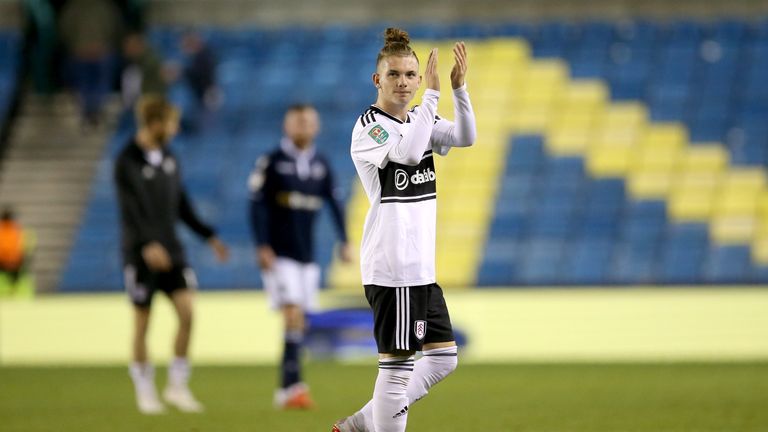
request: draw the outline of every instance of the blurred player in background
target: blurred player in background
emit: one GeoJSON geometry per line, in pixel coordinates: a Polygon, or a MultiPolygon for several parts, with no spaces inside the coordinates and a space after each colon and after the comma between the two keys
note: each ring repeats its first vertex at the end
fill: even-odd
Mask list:
{"type": "Polygon", "coordinates": [[[372,400],[358,412],[333,426],[333,432],[361,431],[396,432],[405,431],[409,406],[426,395],[429,389],[450,374],[457,367],[457,350],[447,307],[435,274],[436,198],[436,175],[432,153],[445,156],[452,147],[467,147],[474,143],[476,135],[474,115],[464,81],[467,65],[465,43],[456,43],[453,50],[455,62],[451,74],[455,115],[455,123],[440,118],[437,113],[440,85],[437,69],[438,49],[431,50],[425,74],[427,88],[420,104],[409,111],[408,107],[420,85],[419,62],[409,43],[409,35],[402,30],[391,28],[385,32],[385,44],[378,56],[373,82],[378,92],[377,100],[357,121],[352,132],[351,155],[371,205],[365,221],[361,250],[361,268],[365,294],[374,312],[374,332],[379,354],[379,369],[372,400]],[[423,351],[423,357],[414,363],[415,351],[423,351]]]}
{"type": "Polygon", "coordinates": [[[314,262],[313,229],[315,217],[325,202],[329,204],[341,243],[339,254],[343,262],[350,262],[350,255],[342,210],[336,195],[331,166],[318,152],[314,144],[320,125],[317,111],[311,105],[294,105],[286,112],[284,120],[284,136],[279,147],[269,154],[258,159],[247,184],[251,193],[251,221],[257,249],[257,259],[262,272],[262,279],[272,307],[282,312],[284,323],[284,349],[282,362],[280,387],[275,394],[274,403],[277,408],[304,409],[313,406],[307,386],[301,379],[301,348],[306,328],[305,313],[315,310],[320,281],[320,267],[314,262]]]}
{"type": "Polygon", "coordinates": [[[179,219],[200,236],[205,239],[219,260],[224,262],[228,257],[228,248],[216,237],[212,228],[202,222],[196,215],[181,182],[178,162],[167,146],[178,131],[179,123],[179,111],[161,96],[143,96],[137,105],[136,114],[139,129],[118,157],[115,167],[115,175],[122,222],[122,244],[125,286],[134,306],[134,318],[133,361],[130,367],[130,374],[135,387],[138,408],[144,414],[156,414],[165,410],[157,396],[154,380],[154,369],[147,359],[146,336],[153,296],[157,290],[166,293],[173,303],[179,322],[174,347],[175,357],[169,367],[168,383],[163,395],[166,401],[184,412],[200,412],[203,408],[187,387],[190,374],[188,354],[193,312],[193,293],[196,287],[196,277],[187,264],[182,247],[174,226],[179,219]]]}

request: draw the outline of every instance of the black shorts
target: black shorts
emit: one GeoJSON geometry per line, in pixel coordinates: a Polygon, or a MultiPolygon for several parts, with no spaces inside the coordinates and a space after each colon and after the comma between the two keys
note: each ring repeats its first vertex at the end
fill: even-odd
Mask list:
{"type": "Polygon", "coordinates": [[[124,280],[125,288],[133,304],[139,307],[150,307],[155,291],[161,291],[170,297],[174,291],[188,288],[193,289],[197,289],[197,282],[195,274],[191,268],[183,266],[175,266],[170,270],[166,272],[157,272],[151,271],[142,261],[138,261],[142,264],[127,264],[124,268],[124,280]]]}
{"type": "Polygon", "coordinates": [[[379,353],[392,353],[398,351],[421,351],[424,344],[455,341],[450,318],[441,287],[435,283],[421,286],[405,287],[387,287],[375,285],[364,285],[366,297],[373,310],[374,318],[374,334],[379,353]]]}

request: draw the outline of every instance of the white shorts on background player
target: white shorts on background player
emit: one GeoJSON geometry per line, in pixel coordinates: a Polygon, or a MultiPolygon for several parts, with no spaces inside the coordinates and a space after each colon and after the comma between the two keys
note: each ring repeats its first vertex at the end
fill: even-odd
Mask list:
{"type": "Polygon", "coordinates": [[[314,263],[302,263],[292,259],[283,257],[277,257],[271,270],[262,271],[262,280],[269,299],[270,306],[274,309],[278,309],[286,305],[296,305],[307,311],[317,310],[317,295],[320,283],[320,267],[314,263]]]}

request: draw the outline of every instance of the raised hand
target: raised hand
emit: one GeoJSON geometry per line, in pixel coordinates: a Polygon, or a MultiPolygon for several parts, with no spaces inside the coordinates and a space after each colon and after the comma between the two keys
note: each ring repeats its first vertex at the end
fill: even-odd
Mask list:
{"type": "Polygon", "coordinates": [[[226,262],[229,257],[229,249],[220,239],[216,237],[212,237],[212,238],[208,240],[208,245],[212,248],[214,253],[216,257],[219,262],[226,262]]]}
{"type": "Polygon", "coordinates": [[[426,84],[427,88],[438,91],[440,90],[440,85],[438,73],[438,48],[433,48],[430,53],[427,63],[425,74],[426,84]]]}
{"type": "Polygon", "coordinates": [[[453,89],[457,89],[464,85],[467,68],[467,60],[466,47],[464,42],[457,42],[454,47],[453,50],[455,62],[451,72],[451,83],[453,89]]]}

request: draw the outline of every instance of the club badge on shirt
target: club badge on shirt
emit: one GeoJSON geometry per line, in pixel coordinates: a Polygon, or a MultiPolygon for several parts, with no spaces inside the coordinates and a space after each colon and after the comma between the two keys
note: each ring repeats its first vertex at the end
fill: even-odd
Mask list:
{"type": "Polygon", "coordinates": [[[385,143],[389,137],[389,133],[385,130],[380,125],[376,125],[368,132],[369,136],[375,141],[379,144],[385,143]]]}

